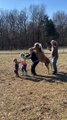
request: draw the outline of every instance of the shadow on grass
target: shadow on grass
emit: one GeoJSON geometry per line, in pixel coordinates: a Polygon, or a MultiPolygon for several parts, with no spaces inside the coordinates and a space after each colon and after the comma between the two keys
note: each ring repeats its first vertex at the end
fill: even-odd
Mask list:
{"type": "Polygon", "coordinates": [[[43,80],[45,80],[45,78],[38,76],[26,75],[28,76],[24,76],[24,77],[26,80],[30,80],[34,82],[39,82],[43,80]]]}
{"type": "Polygon", "coordinates": [[[26,79],[24,80],[29,80],[35,82],[39,82],[43,80],[47,80],[46,79],[45,77],[41,77],[37,75],[38,76],[29,75],[25,75],[27,76],[19,76],[18,78],[22,79],[20,80],[26,79]]]}
{"type": "Polygon", "coordinates": [[[24,79],[36,82],[39,82],[44,80],[45,81],[53,83],[58,81],[61,82],[67,82],[67,73],[61,72],[55,75],[39,75],[35,76],[29,75],[20,77],[19,75],[20,80],[21,79],[24,79]]]}
{"type": "Polygon", "coordinates": [[[61,72],[57,73],[59,74],[54,75],[50,75],[46,76],[39,75],[37,76],[48,78],[47,81],[50,82],[54,82],[58,81],[63,82],[67,82],[67,73],[61,72]]]}

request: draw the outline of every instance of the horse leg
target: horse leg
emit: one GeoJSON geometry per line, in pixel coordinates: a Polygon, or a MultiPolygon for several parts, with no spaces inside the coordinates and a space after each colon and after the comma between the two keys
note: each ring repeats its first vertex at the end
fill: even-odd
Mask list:
{"type": "Polygon", "coordinates": [[[45,64],[46,67],[48,71],[48,75],[49,73],[49,64],[45,64]]]}

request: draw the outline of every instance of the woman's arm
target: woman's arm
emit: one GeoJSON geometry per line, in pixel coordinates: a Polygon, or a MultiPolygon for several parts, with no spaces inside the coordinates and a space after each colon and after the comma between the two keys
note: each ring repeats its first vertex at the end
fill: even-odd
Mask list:
{"type": "Polygon", "coordinates": [[[31,58],[31,54],[29,54],[25,56],[26,58],[30,59],[31,58]]]}

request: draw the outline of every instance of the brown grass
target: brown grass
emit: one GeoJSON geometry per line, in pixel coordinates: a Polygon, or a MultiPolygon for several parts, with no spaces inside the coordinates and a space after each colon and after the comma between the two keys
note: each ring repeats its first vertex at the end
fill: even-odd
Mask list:
{"type": "MultiPolygon", "coordinates": [[[[19,56],[17,55],[0,55],[0,120],[67,120],[67,54],[61,54],[59,55],[58,66],[58,75],[48,75],[47,73],[46,66],[45,68],[44,64],[40,63],[39,64],[36,69],[37,69],[37,73],[41,75],[37,77],[35,77],[31,76],[30,70],[31,62],[32,61],[28,60],[28,67],[27,65],[28,75],[30,76],[24,77],[23,77],[21,72],[21,68],[20,68],[19,72],[20,76],[19,78],[15,77],[13,70],[14,69],[13,58],[16,57],[17,57],[19,61],[19,56]]],[[[21,65],[19,66],[21,67],[21,65]]]]}

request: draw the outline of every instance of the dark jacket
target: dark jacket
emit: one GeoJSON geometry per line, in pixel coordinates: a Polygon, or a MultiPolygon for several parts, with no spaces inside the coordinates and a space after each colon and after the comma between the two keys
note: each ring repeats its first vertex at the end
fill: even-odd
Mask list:
{"type": "Polygon", "coordinates": [[[26,57],[28,58],[29,57],[32,61],[33,62],[39,61],[37,55],[36,57],[36,53],[34,52],[31,53],[33,54],[28,54],[26,57]]]}
{"type": "Polygon", "coordinates": [[[57,46],[53,48],[52,57],[58,58],[58,47],[57,46]]]}

